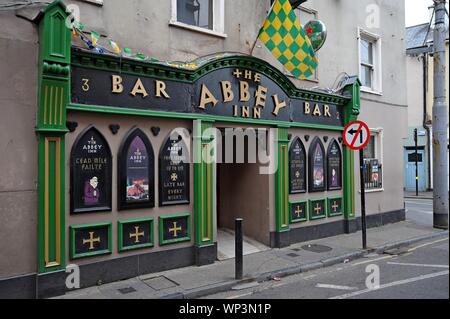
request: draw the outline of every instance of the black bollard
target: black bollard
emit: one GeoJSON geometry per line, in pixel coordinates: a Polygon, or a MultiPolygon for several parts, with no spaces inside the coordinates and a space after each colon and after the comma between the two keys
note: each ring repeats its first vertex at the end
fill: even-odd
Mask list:
{"type": "Polygon", "coordinates": [[[242,218],[238,218],[236,219],[235,220],[235,279],[242,279],[243,275],[243,237],[242,224],[243,220],[242,218]]]}

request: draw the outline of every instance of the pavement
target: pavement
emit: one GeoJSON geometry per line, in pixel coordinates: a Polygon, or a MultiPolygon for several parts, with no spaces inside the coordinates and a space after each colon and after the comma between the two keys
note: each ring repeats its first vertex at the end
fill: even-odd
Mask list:
{"type": "Polygon", "coordinates": [[[449,242],[448,238],[432,239],[406,247],[388,250],[383,254],[370,253],[361,259],[286,277],[278,281],[268,281],[245,287],[239,290],[232,290],[203,297],[200,299],[260,299],[264,300],[285,299],[297,299],[301,300],[310,299],[445,299],[449,299],[449,242]]]}
{"type": "Polygon", "coordinates": [[[278,280],[283,277],[303,273],[336,265],[348,263],[375,253],[380,254],[393,249],[432,239],[439,239],[448,237],[448,231],[435,230],[430,226],[421,225],[411,220],[401,222],[380,227],[368,229],[367,236],[368,250],[361,249],[361,232],[336,236],[292,245],[282,249],[272,249],[251,254],[244,256],[244,280],[234,280],[234,259],[219,261],[213,264],[199,267],[194,266],[145,275],[122,281],[71,291],[57,298],[63,299],[190,299],[215,294],[233,289],[244,289],[267,281],[278,280]]]}
{"type": "Polygon", "coordinates": [[[404,198],[411,199],[426,199],[433,200],[433,193],[432,191],[424,192],[418,192],[418,196],[416,196],[416,192],[414,191],[415,192],[404,191],[404,198]]]}

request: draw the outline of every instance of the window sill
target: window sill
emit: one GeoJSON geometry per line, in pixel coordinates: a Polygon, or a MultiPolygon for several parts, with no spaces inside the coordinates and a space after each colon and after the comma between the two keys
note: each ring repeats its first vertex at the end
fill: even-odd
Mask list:
{"type": "Polygon", "coordinates": [[[384,94],[380,93],[382,92],[376,91],[368,87],[361,86],[361,92],[367,93],[375,95],[381,96],[384,94]]]}
{"type": "Polygon", "coordinates": [[[227,35],[223,33],[203,28],[191,25],[176,21],[169,21],[169,25],[172,26],[197,32],[214,36],[221,38],[227,38],[227,35]]]}
{"type": "MultiPolygon", "coordinates": [[[[365,193],[370,193],[383,192],[384,190],[384,188],[380,188],[376,189],[373,189],[365,190],[365,193]]],[[[361,193],[360,189],[359,191],[358,189],[358,193],[361,193]]]]}

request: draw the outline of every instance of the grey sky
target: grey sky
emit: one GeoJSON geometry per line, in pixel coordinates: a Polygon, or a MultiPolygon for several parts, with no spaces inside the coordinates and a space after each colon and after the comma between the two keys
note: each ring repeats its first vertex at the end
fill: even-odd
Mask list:
{"type": "MultiPolygon", "coordinates": [[[[433,0],[405,0],[405,6],[406,4],[405,11],[406,17],[405,23],[407,27],[410,26],[419,24],[424,23],[428,23],[430,19],[430,13],[428,7],[433,4],[433,0]]],[[[448,9],[448,0],[447,2],[447,11],[448,9]]]]}

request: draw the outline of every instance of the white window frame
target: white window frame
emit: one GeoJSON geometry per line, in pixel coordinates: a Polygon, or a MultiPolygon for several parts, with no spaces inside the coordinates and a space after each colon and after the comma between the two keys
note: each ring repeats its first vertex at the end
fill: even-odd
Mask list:
{"type": "Polygon", "coordinates": [[[169,22],[169,25],[177,27],[211,35],[223,38],[226,38],[224,21],[225,23],[225,0],[213,0],[213,18],[213,30],[192,25],[177,21],[177,0],[171,0],[171,18],[169,22]]]}
{"type": "Polygon", "coordinates": [[[95,4],[102,6],[103,6],[103,0],[81,0],[79,1],[87,2],[95,4]]]}
{"type": "MultiPolygon", "coordinates": [[[[379,127],[377,128],[369,128],[371,135],[375,137],[374,140],[374,145],[375,159],[378,159],[380,164],[383,165],[383,168],[381,174],[382,185],[384,185],[384,176],[385,168],[384,170],[383,148],[383,128],[379,127]]],[[[380,192],[384,191],[384,186],[381,187],[383,188],[369,189],[365,189],[365,193],[380,192]]],[[[359,192],[360,194],[360,189],[359,192]]]]}
{"type": "Polygon", "coordinates": [[[372,87],[368,87],[363,85],[361,87],[361,91],[368,93],[379,95],[382,95],[382,49],[381,51],[382,44],[381,37],[378,35],[367,31],[360,28],[358,28],[358,33],[357,37],[358,41],[358,74],[361,79],[361,63],[362,65],[361,56],[361,40],[362,38],[372,43],[372,47],[373,51],[372,53],[373,59],[373,72],[372,87]]]}

